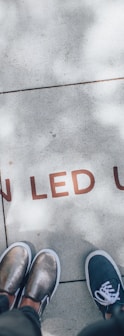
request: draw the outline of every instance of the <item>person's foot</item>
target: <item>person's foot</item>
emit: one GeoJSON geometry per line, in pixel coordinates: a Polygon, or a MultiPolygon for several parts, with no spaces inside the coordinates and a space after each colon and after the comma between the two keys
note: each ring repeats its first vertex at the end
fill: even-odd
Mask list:
{"type": "Polygon", "coordinates": [[[38,314],[39,316],[39,320],[41,320],[41,316],[43,312],[45,307],[49,302],[53,296],[56,290],[59,283],[60,277],[60,263],[59,259],[57,255],[53,250],[49,249],[44,249],[37,253],[32,263],[31,268],[29,273],[29,277],[26,285],[22,293],[22,298],[19,305],[19,308],[26,306],[30,306],[34,308],[38,314]]]}
{"type": "Polygon", "coordinates": [[[103,315],[105,319],[110,319],[113,313],[119,310],[119,311],[124,309],[124,287],[122,281],[120,272],[115,262],[107,252],[101,250],[97,250],[89,254],[87,258],[86,257],[85,268],[86,280],[89,291],[95,302],[99,308],[103,315]]]}
{"type": "Polygon", "coordinates": [[[17,296],[24,282],[28,273],[32,259],[34,255],[34,247],[30,242],[29,244],[25,242],[18,242],[10,245],[3,253],[0,257],[0,306],[2,306],[2,301],[4,302],[5,300],[5,310],[7,309],[7,305],[6,303],[8,299],[8,309],[12,309],[14,306],[16,302],[17,296]]]}

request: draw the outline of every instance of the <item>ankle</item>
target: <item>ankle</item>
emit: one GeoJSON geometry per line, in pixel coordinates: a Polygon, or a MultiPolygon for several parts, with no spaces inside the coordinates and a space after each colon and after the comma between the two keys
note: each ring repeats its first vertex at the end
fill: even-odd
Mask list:
{"type": "Polygon", "coordinates": [[[107,320],[111,319],[112,315],[113,314],[107,313],[105,315],[105,319],[107,320]]]}
{"type": "MultiPolygon", "coordinates": [[[[105,319],[107,320],[111,319],[112,315],[113,314],[107,313],[105,315],[105,319]]],[[[124,306],[122,306],[120,311],[124,311],[124,306]]]]}
{"type": "Polygon", "coordinates": [[[20,307],[18,308],[26,307],[24,306],[29,306],[33,308],[36,312],[38,312],[40,307],[40,303],[35,301],[30,298],[23,297],[21,303],[20,302],[20,307]]]}

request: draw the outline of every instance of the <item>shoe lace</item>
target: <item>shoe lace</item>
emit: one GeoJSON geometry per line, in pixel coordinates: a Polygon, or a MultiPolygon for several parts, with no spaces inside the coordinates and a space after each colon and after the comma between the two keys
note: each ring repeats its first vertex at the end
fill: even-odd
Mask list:
{"type": "Polygon", "coordinates": [[[99,290],[96,290],[94,294],[95,294],[95,295],[94,299],[99,303],[105,306],[107,306],[111,304],[113,304],[118,300],[120,300],[119,294],[120,288],[120,284],[118,284],[117,291],[114,290],[116,289],[114,289],[109,281],[108,281],[104,283],[103,283],[99,290]]]}

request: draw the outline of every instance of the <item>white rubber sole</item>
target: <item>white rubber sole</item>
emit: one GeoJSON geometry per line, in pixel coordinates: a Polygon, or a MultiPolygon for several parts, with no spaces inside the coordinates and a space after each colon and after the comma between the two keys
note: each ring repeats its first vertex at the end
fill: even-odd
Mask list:
{"type": "Polygon", "coordinates": [[[90,262],[91,258],[97,255],[101,255],[103,256],[110,261],[118,275],[120,281],[123,289],[124,289],[124,285],[122,281],[121,274],[118,267],[115,262],[112,258],[106,251],[102,250],[97,250],[95,251],[90,253],[87,257],[85,263],[85,271],[87,286],[90,293],[93,298],[92,290],[91,292],[90,282],[88,268],[89,260],[90,262]]]}

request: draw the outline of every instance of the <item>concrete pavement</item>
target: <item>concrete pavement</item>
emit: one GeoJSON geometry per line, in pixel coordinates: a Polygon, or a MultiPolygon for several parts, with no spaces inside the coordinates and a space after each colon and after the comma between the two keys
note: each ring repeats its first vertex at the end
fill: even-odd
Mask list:
{"type": "Polygon", "coordinates": [[[59,288],[43,317],[43,336],[50,336],[75,335],[83,327],[101,317],[86,288],[84,269],[85,256],[95,249],[104,249],[112,255],[124,276],[124,267],[123,194],[124,190],[123,155],[124,133],[123,127],[124,119],[123,107],[124,101],[123,89],[124,85],[123,70],[123,7],[122,1],[96,1],[92,2],[83,0],[61,2],[57,0],[52,1],[26,0],[18,2],[8,2],[1,1],[0,6],[2,33],[1,41],[0,112],[0,144],[1,152],[0,163],[2,187],[0,208],[1,252],[8,245],[15,241],[28,239],[33,242],[37,250],[48,247],[55,249],[60,258],[62,271],[59,288]]]}

